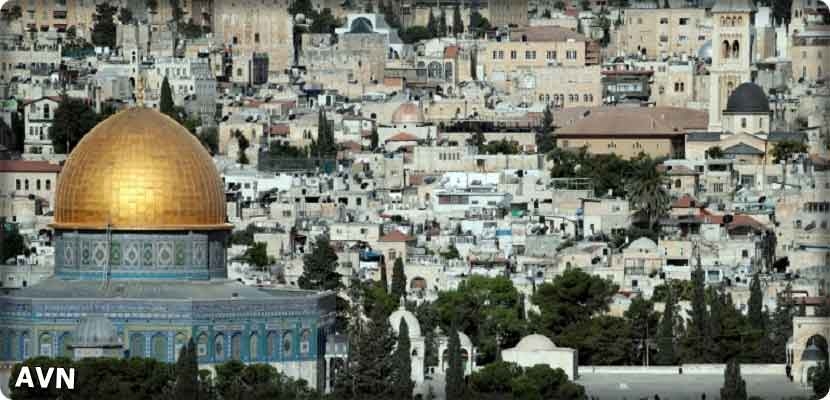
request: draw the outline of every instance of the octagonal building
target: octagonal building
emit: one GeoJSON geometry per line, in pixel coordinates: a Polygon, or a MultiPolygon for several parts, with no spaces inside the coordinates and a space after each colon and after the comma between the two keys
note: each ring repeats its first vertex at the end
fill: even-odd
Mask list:
{"type": "Polygon", "coordinates": [[[196,343],[201,367],[236,359],[250,363],[268,363],[292,377],[304,379],[321,389],[325,378],[317,368],[323,364],[326,337],[333,332],[335,298],[333,293],[284,289],[276,290],[249,287],[227,279],[226,244],[232,226],[226,223],[224,186],[209,154],[194,136],[172,119],[152,109],[139,107],[120,112],[99,124],[83,138],[71,152],[57,183],[54,224],[55,276],[0,299],[0,360],[14,362],[37,356],[74,356],[72,351],[81,321],[106,319],[115,329],[125,357],[150,357],[174,363],[180,348],[192,337],[196,343]]]}

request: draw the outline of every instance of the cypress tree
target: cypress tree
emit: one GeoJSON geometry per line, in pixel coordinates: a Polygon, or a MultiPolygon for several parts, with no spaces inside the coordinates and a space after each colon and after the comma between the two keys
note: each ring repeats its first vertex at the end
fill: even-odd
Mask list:
{"type": "Polygon", "coordinates": [[[177,399],[192,399],[197,400],[199,396],[198,364],[195,344],[192,337],[186,345],[181,348],[179,357],[176,363],[175,372],[176,376],[173,389],[173,396],[177,399]]]}
{"type": "Polygon", "coordinates": [[[161,89],[159,106],[160,112],[172,117],[175,119],[175,105],[172,96],[172,91],[167,77],[165,76],[162,83],[161,89]]]}
{"type": "Polygon", "coordinates": [[[403,262],[401,258],[397,258],[395,261],[392,274],[391,290],[391,294],[393,298],[397,300],[401,298],[406,296],[406,281],[407,279],[404,270],[404,266],[403,262]]]}
{"type": "Polygon", "coordinates": [[[393,379],[394,366],[392,354],[395,344],[394,335],[381,307],[374,307],[369,322],[363,322],[361,317],[355,318],[354,328],[350,335],[349,357],[343,372],[336,382],[335,395],[341,399],[384,399],[393,398],[393,379]]]}
{"type": "Polygon", "coordinates": [[[448,336],[448,367],[446,371],[446,385],[445,392],[446,394],[445,399],[460,399],[464,397],[465,389],[464,374],[461,356],[461,350],[460,339],[458,334],[457,323],[454,318],[448,336]]]}
{"type": "Polygon", "coordinates": [[[456,3],[453,13],[453,33],[455,37],[457,37],[464,32],[464,27],[458,3],[456,3]]]}
{"type": "MultiPolygon", "coordinates": [[[[722,355],[720,348],[720,336],[723,330],[722,326],[723,312],[723,302],[721,293],[710,287],[709,294],[709,325],[708,323],[709,336],[712,341],[708,349],[705,350],[709,353],[709,361],[714,362],[720,362],[722,355]]],[[[785,354],[783,350],[781,354],[785,354]]]]}
{"type": "Polygon", "coordinates": [[[760,278],[758,273],[756,272],[753,277],[750,287],[750,297],[748,303],[748,316],[750,324],[754,330],[761,330],[764,328],[763,301],[763,295],[761,291],[760,278]]]}
{"type": "Polygon", "coordinates": [[[432,8],[431,7],[429,11],[428,18],[427,29],[432,37],[438,37],[439,35],[439,29],[438,22],[435,17],[433,13],[432,8]]]}
{"type": "Polygon", "coordinates": [[[446,20],[447,16],[446,17],[446,12],[444,8],[441,8],[440,18],[438,22],[438,28],[439,36],[442,37],[446,37],[448,33],[448,28],[446,20]]]}
{"type": "Polygon", "coordinates": [[[389,291],[389,285],[387,275],[387,270],[385,262],[381,262],[380,266],[381,274],[380,280],[380,284],[383,289],[384,293],[388,293],[389,291]]]}
{"type": "Polygon", "coordinates": [[[707,350],[711,347],[711,339],[709,335],[709,329],[705,297],[705,281],[704,272],[700,264],[700,258],[698,254],[698,265],[692,273],[691,279],[693,284],[691,325],[687,333],[687,337],[685,349],[688,353],[684,357],[684,362],[705,362],[708,354],[707,350]]]}
{"type": "Polygon", "coordinates": [[[413,396],[414,383],[411,378],[411,355],[410,357],[411,346],[407,322],[402,318],[399,325],[397,346],[393,355],[394,363],[394,368],[392,389],[396,392],[395,399],[409,399],[413,396]]]}
{"type": "Polygon", "coordinates": [[[656,355],[656,363],[659,365],[672,365],[676,362],[674,344],[675,311],[676,305],[671,282],[667,282],[668,289],[665,304],[665,308],[659,325],[657,342],[658,352],[656,355]]]}
{"type": "Polygon", "coordinates": [[[724,386],[722,387],[720,392],[721,396],[721,400],[747,400],[746,382],[741,378],[740,367],[737,360],[733,358],[727,365],[725,371],[725,379],[724,386]]]}

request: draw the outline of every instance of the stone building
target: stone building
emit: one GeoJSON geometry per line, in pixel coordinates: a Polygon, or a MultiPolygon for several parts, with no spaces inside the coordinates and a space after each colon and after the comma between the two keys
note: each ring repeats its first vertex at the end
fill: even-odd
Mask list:
{"type": "Polygon", "coordinates": [[[268,55],[269,64],[268,71],[280,73],[294,64],[294,51],[293,32],[294,22],[288,11],[289,2],[285,0],[276,0],[264,8],[261,1],[253,0],[238,0],[234,1],[213,1],[213,34],[223,42],[234,58],[234,70],[241,61],[235,58],[250,59],[254,53],[264,53],[268,55]]]}
{"type": "Polygon", "coordinates": [[[623,23],[614,35],[619,52],[628,55],[642,55],[652,59],[665,56],[692,57],[696,55],[699,48],[707,41],[711,39],[711,20],[707,17],[705,8],[654,8],[654,3],[641,2],[635,7],[624,9],[623,23]]]}
{"type": "Polygon", "coordinates": [[[751,81],[752,23],[752,17],[756,9],[752,2],[745,0],[718,1],[712,10],[714,30],[712,35],[713,51],[712,63],[710,69],[709,124],[708,131],[718,132],[723,130],[722,113],[732,92],[742,83],[751,81]]]}

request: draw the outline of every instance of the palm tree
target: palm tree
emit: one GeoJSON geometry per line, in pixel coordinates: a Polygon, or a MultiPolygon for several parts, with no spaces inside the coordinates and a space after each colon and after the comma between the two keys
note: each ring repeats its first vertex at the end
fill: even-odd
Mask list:
{"type": "Polygon", "coordinates": [[[638,214],[648,221],[649,229],[654,230],[659,219],[669,211],[671,199],[666,184],[666,177],[658,168],[660,161],[652,159],[648,156],[643,156],[633,161],[632,168],[626,181],[626,189],[631,205],[637,210],[638,214]]]}

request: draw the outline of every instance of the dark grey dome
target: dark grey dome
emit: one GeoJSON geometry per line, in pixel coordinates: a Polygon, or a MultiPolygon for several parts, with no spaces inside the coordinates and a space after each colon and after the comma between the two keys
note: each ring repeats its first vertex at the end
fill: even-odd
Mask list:
{"type": "Polygon", "coordinates": [[[351,23],[350,33],[357,34],[369,34],[374,32],[373,25],[369,19],[362,17],[358,17],[351,23]]]}
{"type": "Polygon", "coordinates": [[[754,83],[747,82],[738,86],[729,97],[725,112],[739,114],[766,113],[770,113],[769,100],[763,89],[754,83]]]}
{"type": "Polygon", "coordinates": [[[823,357],[822,357],[820,349],[814,344],[810,344],[804,351],[802,354],[801,361],[821,361],[823,357]]]}
{"type": "Polygon", "coordinates": [[[116,345],[120,344],[116,328],[108,318],[96,316],[94,317],[86,317],[81,320],[76,332],[76,346],[81,347],[102,347],[116,345]]]}

